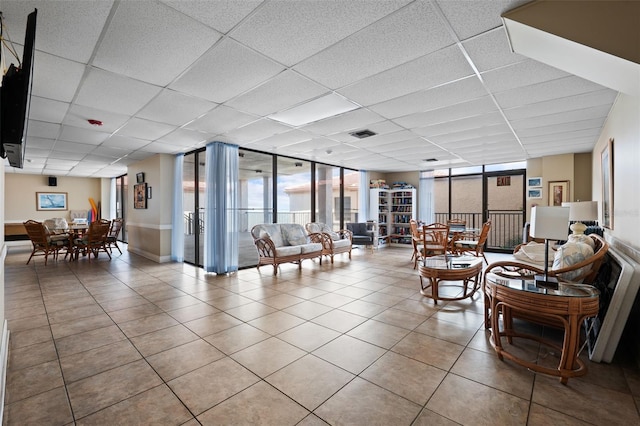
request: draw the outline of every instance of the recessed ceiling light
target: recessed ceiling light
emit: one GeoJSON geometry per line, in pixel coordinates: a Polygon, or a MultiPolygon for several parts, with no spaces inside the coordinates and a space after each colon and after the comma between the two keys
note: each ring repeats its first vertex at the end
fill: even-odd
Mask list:
{"type": "Polygon", "coordinates": [[[359,108],[359,106],[336,94],[332,93],[298,106],[289,109],[279,113],[273,114],[267,117],[277,121],[294,126],[300,126],[330,117],[359,108]]]}

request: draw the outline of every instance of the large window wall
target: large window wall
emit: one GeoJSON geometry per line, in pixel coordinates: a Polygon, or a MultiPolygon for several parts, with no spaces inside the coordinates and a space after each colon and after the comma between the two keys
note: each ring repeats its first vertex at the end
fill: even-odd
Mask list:
{"type": "MultiPolygon", "coordinates": [[[[358,221],[359,172],[314,162],[245,149],[239,149],[239,191],[238,195],[239,251],[238,264],[240,268],[256,266],[258,259],[250,232],[252,227],[259,223],[298,223],[302,225],[311,222],[324,222],[336,229],[344,228],[344,222],[358,221]]],[[[185,261],[201,266],[202,262],[204,229],[203,229],[205,185],[205,150],[185,154],[183,169],[183,196],[185,231],[185,261]]]]}
{"type": "Polygon", "coordinates": [[[491,220],[492,225],[487,244],[489,250],[510,252],[520,241],[525,218],[525,163],[511,163],[505,164],[442,170],[436,171],[434,185],[435,220],[444,224],[448,219],[461,219],[466,221],[467,227],[479,229],[486,220],[491,220]]]}

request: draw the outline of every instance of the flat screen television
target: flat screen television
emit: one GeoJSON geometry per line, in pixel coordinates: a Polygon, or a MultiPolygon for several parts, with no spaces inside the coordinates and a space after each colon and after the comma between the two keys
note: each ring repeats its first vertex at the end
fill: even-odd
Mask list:
{"type": "Polygon", "coordinates": [[[31,95],[36,26],[37,8],[28,15],[22,63],[17,66],[11,64],[2,79],[2,86],[0,90],[0,157],[7,158],[11,167],[23,168],[31,95]]]}

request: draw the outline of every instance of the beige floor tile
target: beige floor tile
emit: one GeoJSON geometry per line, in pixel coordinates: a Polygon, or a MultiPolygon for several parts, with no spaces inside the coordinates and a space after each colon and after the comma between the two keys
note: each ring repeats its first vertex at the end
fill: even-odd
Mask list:
{"type": "Polygon", "coordinates": [[[340,333],[325,327],[309,322],[305,322],[276,336],[280,339],[308,352],[310,352],[316,349],[339,336],[340,336],[340,333]]]}
{"type": "Polygon", "coordinates": [[[386,309],[386,307],[375,303],[367,302],[360,300],[356,300],[340,307],[339,309],[347,312],[366,317],[370,318],[378,314],[386,309]]]}
{"type": "Polygon", "coordinates": [[[385,287],[381,291],[373,293],[367,296],[361,298],[362,301],[376,304],[381,305],[387,307],[391,307],[400,302],[406,298],[399,296],[395,296],[391,294],[383,292],[389,287],[385,287]]]}
{"type": "Polygon", "coordinates": [[[476,333],[477,329],[473,328],[466,328],[455,323],[450,322],[437,319],[434,315],[419,326],[414,329],[414,331],[418,332],[450,342],[465,346],[469,343],[476,333]]]}
{"type": "Polygon", "coordinates": [[[149,302],[148,300],[143,297],[139,296],[132,297],[120,299],[110,301],[106,301],[100,304],[104,311],[108,313],[145,304],[149,302]]]}
{"type": "Polygon", "coordinates": [[[254,302],[254,300],[237,294],[233,294],[228,296],[207,300],[209,303],[218,309],[225,310],[240,306],[249,303],[254,302]]]}
{"type": "Polygon", "coordinates": [[[420,406],[360,378],[356,378],[348,384],[313,412],[319,417],[330,424],[395,425],[409,425],[421,410],[420,406]]]}
{"type": "Polygon", "coordinates": [[[256,301],[233,308],[224,312],[242,321],[247,322],[274,312],[276,312],[276,309],[261,302],[256,301]]]}
{"type": "Polygon", "coordinates": [[[77,426],[86,425],[144,425],[160,424],[167,425],[180,425],[193,418],[187,409],[166,385],[161,385],[144,392],[106,408],[96,413],[83,418],[76,422],[77,426]]]}
{"type": "Polygon", "coordinates": [[[64,385],[64,382],[58,361],[55,360],[16,370],[7,371],[7,386],[6,402],[10,404],[38,394],[64,385]]]}
{"type": "Polygon", "coordinates": [[[458,358],[464,349],[463,346],[449,342],[419,333],[412,332],[390,350],[392,351],[444,370],[449,370],[458,358]]]}
{"type": "MultiPolygon", "coordinates": [[[[25,316],[19,319],[15,319],[7,320],[8,329],[12,331],[13,333],[41,327],[49,325],[48,318],[43,307],[42,309],[42,313],[37,315],[35,313],[41,309],[36,309],[32,312],[30,316],[25,316]]],[[[29,307],[28,310],[32,310],[29,307]]]]}
{"type": "Polygon", "coordinates": [[[198,302],[197,304],[191,305],[166,312],[178,321],[182,323],[190,321],[204,317],[219,312],[219,310],[207,304],[202,302],[198,302]]]}
{"type": "Polygon", "coordinates": [[[360,299],[373,293],[373,291],[352,286],[348,286],[335,291],[333,293],[349,297],[356,299],[360,299]]]}
{"type": "Polygon", "coordinates": [[[49,326],[44,326],[16,332],[10,334],[9,345],[11,349],[16,349],[25,347],[40,343],[44,343],[52,340],[51,330],[49,326]]]}
{"type": "Polygon", "coordinates": [[[228,355],[246,348],[254,344],[270,338],[270,335],[246,323],[241,324],[236,326],[206,337],[205,340],[210,343],[218,349],[228,355]]]}
{"type": "Polygon", "coordinates": [[[531,406],[527,426],[545,426],[549,425],[570,426],[583,426],[592,425],[593,423],[583,421],[578,419],[539,405],[534,403],[531,406]]]}
{"type": "Polygon", "coordinates": [[[101,373],[70,384],[67,387],[72,408],[76,418],[81,418],[117,403],[161,384],[162,380],[143,359],[101,373]]]}
{"type": "Polygon", "coordinates": [[[254,373],[263,378],[269,375],[306,354],[307,353],[283,341],[276,338],[270,338],[235,353],[231,355],[232,358],[254,373]]]}
{"type": "Polygon", "coordinates": [[[446,371],[431,366],[389,351],[363,372],[360,375],[360,377],[420,405],[424,405],[440,384],[446,375],[446,371]]]}
{"type": "Polygon", "coordinates": [[[455,426],[460,424],[453,421],[432,411],[424,408],[417,418],[412,424],[412,426],[455,426]]]}
{"type": "Polygon", "coordinates": [[[205,337],[223,330],[239,325],[241,321],[224,312],[219,312],[208,316],[199,318],[188,322],[184,323],[185,326],[200,337],[205,337]]]}
{"type": "Polygon", "coordinates": [[[221,359],[177,378],[167,383],[180,399],[193,413],[197,415],[259,381],[258,377],[228,357],[221,359]]]}
{"type": "Polygon", "coordinates": [[[266,332],[272,335],[276,335],[284,331],[292,328],[305,322],[303,319],[281,311],[277,311],[258,318],[248,322],[249,324],[266,332]]]}
{"type": "Polygon", "coordinates": [[[300,303],[289,307],[282,311],[296,316],[306,320],[310,320],[330,311],[334,308],[314,302],[306,300],[300,303]]]}
{"type": "Polygon", "coordinates": [[[273,289],[257,286],[252,285],[250,290],[240,291],[241,296],[250,298],[256,301],[261,301],[268,298],[282,294],[281,292],[273,289]]]}
{"type": "Polygon", "coordinates": [[[527,420],[529,401],[449,373],[424,408],[432,411],[461,424],[486,425],[525,425],[527,420]]]}
{"type": "Polygon", "coordinates": [[[173,318],[165,313],[161,313],[121,323],[118,325],[125,335],[129,338],[149,333],[177,325],[179,323],[173,318]]]}
{"type": "Polygon", "coordinates": [[[202,303],[200,300],[190,295],[185,295],[158,301],[153,302],[164,311],[168,311],[191,306],[202,303]]]}
{"type": "Polygon", "coordinates": [[[579,419],[596,424],[640,424],[640,418],[633,397],[629,394],[607,389],[589,383],[579,378],[570,379],[567,385],[560,384],[558,378],[537,374],[532,398],[532,402],[579,419]]]}
{"type": "Polygon", "coordinates": [[[225,355],[206,341],[199,339],[148,357],[147,360],[158,374],[159,374],[166,382],[224,357],[225,355]]]}
{"type": "Polygon", "coordinates": [[[3,425],[61,425],[72,424],[73,418],[66,391],[64,387],[58,387],[48,391],[40,393],[36,395],[11,404],[5,405],[3,417],[3,425]]]}
{"type": "Polygon", "coordinates": [[[389,349],[405,337],[410,331],[406,329],[373,320],[369,320],[346,333],[350,336],[384,348],[389,349]]]}
{"type": "Polygon", "coordinates": [[[354,374],[359,374],[387,351],[379,347],[345,335],[342,335],[316,350],[313,354],[354,374]]]}
{"type": "Polygon", "coordinates": [[[390,308],[371,318],[381,322],[410,330],[414,329],[429,317],[393,308],[390,308]]]}
{"type": "Polygon", "coordinates": [[[434,305],[432,300],[421,295],[418,300],[407,299],[393,306],[393,308],[429,317],[438,311],[442,306],[434,305]]]}
{"type": "Polygon", "coordinates": [[[83,318],[82,321],[73,320],[62,323],[52,324],[51,329],[53,335],[56,340],[67,336],[114,325],[114,323],[110,317],[104,313],[102,313],[94,316],[83,318]]]}
{"type": "Polygon", "coordinates": [[[48,341],[16,349],[12,349],[9,351],[8,370],[18,370],[26,367],[30,367],[50,361],[54,361],[58,359],[58,357],[53,340],[48,340],[48,341]]]}
{"type": "Polygon", "coordinates": [[[115,323],[119,324],[153,315],[162,313],[162,310],[153,303],[147,303],[132,307],[110,312],[109,315],[115,323]]]}
{"type": "Polygon", "coordinates": [[[126,339],[126,337],[116,325],[101,328],[56,339],[55,343],[60,357],[64,357],[103,346],[126,339]]]}
{"type": "Polygon", "coordinates": [[[143,335],[132,338],[130,340],[142,354],[144,358],[163,351],[198,339],[199,337],[181,324],[143,335]]]}
{"type": "Polygon", "coordinates": [[[344,333],[354,328],[368,319],[365,317],[336,309],[312,319],[312,322],[332,329],[339,332],[344,333]]]}
{"type": "Polygon", "coordinates": [[[260,382],[235,395],[212,409],[205,412],[197,418],[203,425],[239,424],[279,425],[277,426],[295,425],[310,413],[266,383],[260,382]]]}
{"type": "Polygon", "coordinates": [[[326,293],[326,294],[310,299],[314,302],[322,304],[333,308],[337,308],[346,304],[354,301],[355,299],[353,298],[333,293],[326,293]]]}
{"type": "Polygon", "coordinates": [[[312,355],[306,355],[266,378],[266,381],[306,408],[312,411],[325,401],[332,395],[355,377],[354,375],[312,355]]]}
{"type": "Polygon", "coordinates": [[[286,308],[300,303],[304,301],[304,299],[287,294],[280,294],[264,299],[261,302],[276,309],[281,310],[286,308]]]}
{"type": "Polygon", "coordinates": [[[142,358],[134,346],[127,340],[123,340],[118,342],[113,343],[90,350],[60,358],[60,362],[66,383],[70,383],[132,362],[142,358]]]}
{"type": "Polygon", "coordinates": [[[87,305],[67,310],[59,311],[48,313],[49,321],[50,324],[55,324],[79,320],[87,317],[99,315],[105,312],[100,305],[96,303],[92,303],[87,305]]]}
{"type": "Polygon", "coordinates": [[[305,286],[299,288],[287,291],[287,293],[293,296],[308,300],[328,293],[323,290],[316,288],[305,286]]]}
{"type": "Polygon", "coordinates": [[[310,414],[307,416],[296,425],[298,426],[327,426],[328,424],[318,417],[313,414],[310,414]]]}

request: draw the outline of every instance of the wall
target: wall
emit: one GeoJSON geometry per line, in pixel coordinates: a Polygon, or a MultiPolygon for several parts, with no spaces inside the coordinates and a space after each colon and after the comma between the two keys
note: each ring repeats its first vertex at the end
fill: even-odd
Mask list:
{"type": "Polygon", "coordinates": [[[4,223],[21,223],[29,219],[40,221],[55,217],[63,217],[69,220],[69,211],[37,211],[36,206],[36,192],[66,192],[69,210],[90,210],[90,205],[88,199],[93,198],[96,203],[101,202],[101,179],[97,178],[75,177],[58,177],[56,187],[48,187],[48,177],[40,175],[9,173],[5,175],[5,187],[4,200],[6,200],[4,211],[4,223]]]}
{"type": "MultiPolygon", "coordinates": [[[[600,157],[602,151],[607,144],[610,138],[614,138],[613,149],[613,180],[614,184],[613,199],[613,229],[605,229],[605,237],[612,248],[627,255],[640,263],[640,194],[637,185],[640,180],[640,126],[637,121],[640,116],[640,98],[620,94],[612,109],[598,141],[593,151],[592,165],[593,169],[592,185],[593,189],[592,195],[594,200],[598,200],[601,211],[602,195],[601,170],[600,157]]],[[[640,366],[640,301],[640,293],[636,298],[619,347],[624,345],[631,349],[637,365],[640,366]]],[[[602,220],[602,211],[598,213],[602,220]]],[[[637,281],[640,277],[634,277],[637,281]]]]}
{"type": "Polygon", "coordinates": [[[169,262],[171,255],[171,239],[173,200],[174,156],[165,154],[158,154],[137,163],[128,166],[128,174],[131,182],[128,187],[128,198],[131,202],[127,203],[127,214],[128,250],[157,262],[169,262]],[[133,205],[134,195],[135,175],[140,172],[145,173],[145,181],[152,189],[152,198],[147,200],[147,209],[135,209],[133,205]]]}
{"type": "Polygon", "coordinates": [[[573,195],[573,199],[571,201],[592,201],[592,153],[582,153],[574,155],[574,178],[573,182],[575,182],[573,195]]]}

